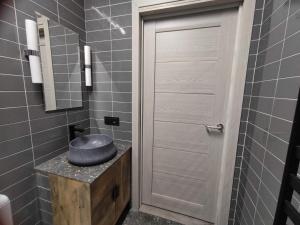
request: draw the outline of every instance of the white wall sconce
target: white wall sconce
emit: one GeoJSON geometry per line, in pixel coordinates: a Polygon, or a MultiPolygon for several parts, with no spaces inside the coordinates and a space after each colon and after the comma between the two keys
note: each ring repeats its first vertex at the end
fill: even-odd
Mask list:
{"type": "Polygon", "coordinates": [[[39,51],[38,37],[37,24],[35,21],[26,19],[25,21],[25,25],[27,42],[27,49],[25,50],[25,54],[28,58],[29,59],[31,75],[32,79],[32,83],[39,83],[39,84],[43,83],[42,73],[41,68],[41,63],[39,51]]]}
{"type": "Polygon", "coordinates": [[[85,45],[84,48],[84,58],[85,64],[84,62],[85,76],[85,80],[86,86],[92,86],[91,68],[91,50],[90,46],[85,45]]]}

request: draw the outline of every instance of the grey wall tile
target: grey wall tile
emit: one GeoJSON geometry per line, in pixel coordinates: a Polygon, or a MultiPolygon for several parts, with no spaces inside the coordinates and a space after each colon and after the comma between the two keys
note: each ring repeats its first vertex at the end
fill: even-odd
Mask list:
{"type": "Polygon", "coordinates": [[[283,57],[287,57],[298,53],[300,52],[300,46],[299,48],[300,42],[300,33],[296,33],[285,40],[284,50],[283,53],[283,57]]]}
{"type": "Polygon", "coordinates": [[[279,79],[278,81],[276,95],[277,98],[286,98],[295,99],[297,98],[300,85],[300,77],[291,77],[293,78],[279,79]]]}
{"type": "Polygon", "coordinates": [[[88,31],[101,30],[110,29],[110,23],[105,19],[98,19],[100,20],[96,20],[86,21],[86,30],[88,31]]]}
{"type": "Polygon", "coordinates": [[[285,161],[288,148],[288,146],[287,142],[285,142],[277,137],[270,135],[268,139],[267,147],[270,152],[273,152],[271,153],[282,161],[284,162],[285,161]]]}
{"type": "Polygon", "coordinates": [[[12,25],[14,24],[9,24],[5,22],[1,21],[0,22],[0,37],[4,39],[12,41],[17,42],[18,39],[17,34],[17,30],[16,26],[12,25]]]}
{"type": "MultiPolygon", "coordinates": [[[[247,126],[241,124],[240,131],[246,132],[245,146],[241,143],[243,162],[241,166],[241,174],[239,178],[238,195],[237,207],[232,206],[235,210],[233,219],[236,224],[245,224],[250,221],[254,225],[265,224],[263,225],[272,224],[277,202],[288,145],[295,108],[296,101],[300,85],[298,78],[299,64],[299,36],[297,32],[300,28],[298,24],[296,11],[300,9],[298,2],[293,0],[266,0],[264,6],[264,1],[256,1],[256,8],[263,10],[263,16],[260,36],[258,37],[260,25],[259,20],[260,14],[257,10],[254,24],[258,24],[253,27],[252,40],[258,40],[259,52],[256,59],[255,50],[255,45],[252,50],[248,65],[248,70],[255,71],[254,76],[254,83],[247,78],[246,91],[247,98],[243,98],[246,106],[250,100],[250,109],[248,118],[243,117],[247,126]],[[245,195],[245,184],[251,184],[252,190],[248,187],[245,195]],[[255,215],[252,215],[251,210],[254,204],[255,210],[255,215]],[[252,201],[249,204],[249,195],[252,201]],[[257,58],[257,64],[253,63],[257,58]],[[250,211],[244,209],[248,207],[250,211]]],[[[236,165],[240,165],[237,160],[236,165]]]]}
{"type": "Polygon", "coordinates": [[[33,173],[33,163],[29,163],[29,164],[24,165],[8,172],[8,173],[3,174],[2,173],[0,177],[2,182],[0,184],[0,188],[1,190],[5,188],[10,185],[12,185],[27,177],[31,176],[33,173]]]}
{"type": "Polygon", "coordinates": [[[266,21],[267,17],[268,18],[286,2],[288,0],[266,0],[265,3],[264,12],[263,21],[266,21]]]}
{"type": "Polygon", "coordinates": [[[4,58],[0,56],[0,63],[1,73],[4,74],[21,75],[22,75],[22,73],[21,62],[18,60],[6,58],[4,58]]]}
{"type": "Polygon", "coordinates": [[[85,9],[89,9],[93,6],[98,7],[108,6],[110,4],[110,0],[100,0],[102,1],[96,0],[87,0],[89,1],[84,1],[85,9]]]}
{"type": "Polygon", "coordinates": [[[259,53],[257,57],[257,61],[256,65],[259,67],[265,65],[279,60],[281,56],[283,46],[283,42],[281,42],[271,47],[264,51],[259,53]]]}
{"type": "Polygon", "coordinates": [[[273,80],[271,81],[258,82],[253,84],[252,93],[253,96],[268,97],[273,97],[274,95],[276,83],[277,82],[273,80]]]}
{"type": "Polygon", "coordinates": [[[249,112],[248,121],[253,124],[254,124],[258,127],[264,130],[268,130],[270,122],[270,116],[262,113],[250,110],[249,112]]]}
{"type": "Polygon", "coordinates": [[[92,5],[90,8],[85,11],[85,18],[88,22],[90,20],[95,20],[106,19],[102,17],[106,16],[104,17],[109,17],[111,15],[110,12],[110,7],[109,5],[98,7],[96,5],[92,5]],[[94,6],[93,8],[91,7],[94,6]],[[97,10],[94,9],[96,8],[97,10]]]}
{"type": "Polygon", "coordinates": [[[11,199],[13,199],[24,194],[24,190],[30,190],[36,187],[35,177],[34,174],[32,174],[27,177],[24,177],[21,181],[20,179],[17,183],[13,184],[4,190],[3,191],[2,193],[6,195],[11,199]]]}
{"type": "MultiPolygon", "coordinates": [[[[265,162],[264,160],[265,168],[266,168],[279,180],[283,179],[282,178],[284,166],[284,164],[274,156],[268,151],[267,150],[265,157],[265,162]]],[[[272,188],[271,186],[270,188],[272,188]]]]}
{"type": "Polygon", "coordinates": [[[296,106],[296,100],[282,99],[275,99],[274,103],[273,114],[274,116],[291,121],[293,120],[294,116],[294,114],[296,106]]]}
{"type": "Polygon", "coordinates": [[[0,109],[0,125],[8,124],[13,123],[21,122],[26,121],[28,120],[27,109],[26,107],[20,107],[18,108],[10,108],[0,109]]]}
{"type": "Polygon", "coordinates": [[[29,122],[19,122],[21,123],[17,123],[6,125],[1,126],[0,135],[0,142],[3,141],[5,141],[23,136],[30,135],[29,122]]]}
{"type": "Polygon", "coordinates": [[[130,15],[117,15],[119,16],[114,16],[113,20],[122,27],[125,27],[132,26],[132,16],[130,15]]]}
{"type": "Polygon", "coordinates": [[[300,64],[298,63],[300,59],[300,55],[295,55],[295,56],[283,59],[281,62],[280,75],[280,77],[291,77],[298,76],[298,72],[300,68],[300,64]]]}
{"type": "Polygon", "coordinates": [[[263,23],[261,29],[261,36],[263,36],[265,35],[286,19],[288,15],[289,1],[285,1],[287,2],[283,5],[271,15],[271,17],[265,21],[263,23]]]}
{"type": "Polygon", "coordinates": [[[33,134],[32,137],[34,147],[35,146],[37,146],[49,141],[49,140],[54,139],[61,138],[59,137],[67,136],[67,127],[65,126],[61,126],[63,127],[60,127],[48,130],[33,134]]]}
{"type": "Polygon", "coordinates": [[[7,22],[14,25],[16,24],[15,14],[14,12],[14,8],[9,5],[6,4],[2,2],[0,4],[0,20],[3,21],[7,22]]]}
{"type": "Polygon", "coordinates": [[[3,159],[0,159],[0,170],[2,173],[6,173],[10,171],[27,163],[32,162],[33,158],[33,155],[31,149],[26,149],[28,150],[12,155],[7,157],[3,159]]]}
{"type": "Polygon", "coordinates": [[[82,10],[83,5],[83,1],[80,2],[82,2],[81,5],[79,5],[73,1],[67,0],[58,0],[59,5],[60,4],[71,11],[72,11],[72,13],[77,15],[79,17],[83,19],[84,19],[85,15],[83,8],[82,10]]]}
{"type": "Polygon", "coordinates": [[[262,51],[271,46],[283,40],[285,34],[286,22],[282,23],[273,30],[266,35],[262,38],[259,41],[259,51],[262,51]]]}
{"type": "Polygon", "coordinates": [[[132,73],[130,72],[124,71],[126,72],[119,71],[117,72],[112,72],[112,80],[116,82],[124,82],[122,81],[131,82],[132,80],[132,73]]]}
{"type": "Polygon", "coordinates": [[[132,2],[124,2],[126,3],[122,3],[115,5],[111,5],[111,15],[112,17],[117,16],[131,14],[131,8],[132,10],[131,3],[132,2]]]}
{"type": "Polygon", "coordinates": [[[254,79],[255,82],[259,81],[275,79],[278,75],[279,65],[281,63],[277,62],[275,62],[270,64],[269,64],[265,66],[260,67],[255,70],[254,79]]]}
{"type": "MultiPolygon", "coordinates": [[[[299,12],[297,12],[295,13],[289,17],[289,20],[287,28],[287,36],[293,35],[295,33],[300,30],[299,19],[299,12]]],[[[292,4],[291,6],[291,10],[293,9],[292,4]]],[[[299,3],[298,4],[299,6],[299,3]]]]}
{"type": "Polygon", "coordinates": [[[117,40],[112,40],[112,50],[129,50],[127,49],[131,50],[132,49],[132,45],[131,34],[128,35],[130,35],[129,38],[124,37],[118,34],[119,33],[119,31],[115,33],[118,33],[116,34],[112,34],[116,36],[111,36],[117,40]]]}
{"type": "Polygon", "coordinates": [[[1,91],[9,91],[14,92],[14,91],[18,92],[20,91],[24,91],[23,78],[21,76],[3,75],[0,74],[0,87],[1,91]]]}
{"type": "Polygon", "coordinates": [[[31,146],[31,139],[29,135],[21,137],[20,137],[16,139],[0,142],[0,150],[1,148],[0,155],[0,159],[1,159],[10,155],[15,154],[19,152],[23,151],[30,148],[31,146]]]}
{"type": "Polygon", "coordinates": [[[257,205],[257,211],[260,215],[264,224],[272,224],[273,222],[273,218],[269,211],[266,208],[262,202],[262,201],[260,198],[257,205]]]}
{"type": "Polygon", "coordinates": [[[274,117],[272,117],[270,127],[270,133],[288,142],[289,140],[290,135],[292,126],[292,122],[290,122],[274,117]]]}

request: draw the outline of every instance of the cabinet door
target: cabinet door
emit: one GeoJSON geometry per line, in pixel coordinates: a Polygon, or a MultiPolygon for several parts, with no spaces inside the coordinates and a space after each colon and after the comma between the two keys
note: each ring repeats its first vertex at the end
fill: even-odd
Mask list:
{"type": "Polygon", "coordinates": [[[69,179],[59,176],[53,175],[49,175],[50,188],[51,192],[52,203],[53,213],[53,224],[56,225],[83,225],[91,225],[90,203],[89,186],[88,184],[69,179]]]}
{"type": "Polygon", "coordinates": [[[118,193],[119,193],[118,197],[116,201],[116,208],[117,220],[130,200],[131,192],[131,151],[128,151],[121,157],[117,164],[118,164],[118,171],[116,180],[117,186],[119,190],[118,193]]]}
{"type": "Polygon", "coordinates": [[[116,205],[113,194],[114,189],[116,185],[116,173],[118,168],[117,163],[110,168],[94,182],[92,183],[91,188],[91,199],[92,221],[92,225],[113,225],[115,221],[116,215],[116,205]]]}

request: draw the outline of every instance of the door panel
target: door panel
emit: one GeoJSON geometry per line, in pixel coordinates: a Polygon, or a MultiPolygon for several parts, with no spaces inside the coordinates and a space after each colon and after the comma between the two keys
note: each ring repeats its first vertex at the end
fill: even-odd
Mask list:
{"type": "Polygon", "coordinates": [[[145,22],[144,27],[144,68],[143,113],[143,168],[142,191],[142,203],[182,214],[213,223],[215,218],[223,141],[222,133],[211,133],[206,130],[205,125],[216,125],[220,123],[225,124],[226,117],[225,112],[231,73],[233,49],[235,40],[236,10],[221,10],[218,11],[145,22]]]}
{"type": "Polygon", "coordinates": [[[162,173],[184,177],[188,180],[190,178],[194,179],[207,180],[209,175],[208,172],[210,163],[208,159],[208,154],[198,154],[198,153],[179,150],[159,148],[153,148],[153,171],[155,172],[162,173]]]}
{"type": "Polygon", "coordinates": [[[154,121],[154,138],[153,147],[162,148],[167,148],[184,150],[199,153],[208,153],[209,149],[209,142],[210,140],[206,138],[207,134],[205,127],[201,125],[196,126],[192,124],[187,124],[166,122],[154,121]]]}
{"type": "Polygon", "coordinates": [[[190,93],[209,94],[213,94],[217,92],[217,86],[214,79],[217,79],[217,61],[189,61],[187,62],[176,62],[158,63],[156,64],[155,79],[155,92],[164,92],[171,93],[169,92],[182,93],[190,93]]]}
{"type": "Polygon", "coordinates": [[[201,180],[195,179],[191,179],[181,176],[174,175],[156,172],[153,172],[153,193],[159,195],[164,196],[170,198],[177,199],[183,202],[185,201],[192,204],[205,205],[207,201],[207,196],[200,194],[207,190],[207,184],[201,180]],[[190,191],[185,191],[188,189],[190,191]]]}
{"type": "Polygon", "coordinates": [[[199,27],[201,28],[176,30],[164,32],[157,33],[156,36],[157,43],[156,44],[156,58],[157,62],[180,61],[192,60],[199,59],[206,60],[213,59],[217,59],[218,56],[219,34],[220,27],[199,27]]]}
{"type": "Polygon", "coordinates": [[[155,109],[154,116],[155,120],[162,121],[169,121],[187,123],[203,124],[207,121],[212,122],[215,112],[214,108],[215,104],[215,96],[213,95],[184,94],[179,93],[155,93],[155,109]]]}

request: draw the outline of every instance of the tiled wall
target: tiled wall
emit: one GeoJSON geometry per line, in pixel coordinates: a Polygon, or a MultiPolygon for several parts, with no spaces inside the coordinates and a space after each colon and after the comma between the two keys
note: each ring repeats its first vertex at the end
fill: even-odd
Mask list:
{"type": "Polygon", "coordinates": [[[3,0],[0,4],[0,193],[8,195],[12,202],[15,225],[33,225],[39,222],[38,203],[36,196],[36,186],[33,168],[34,166],[67,150],[68,140],[68,136],[67,125],[73,123],[80,123],[88,129],[89,125],[88,95],[84,91],[83,98],[84,108],[72,110],[63,110],[49,113],[45,113],[43,103],[43,97],[41,89],[41,85],[33,85],[31,81],[28,62],[23,55],[26,42],[24,24],[25,18],[35,19],[35,11],[45,15],[50,18],[59,22],[80,34],[81,44],[82,46],[86,39],[83,1],[79,0],[49,0],[45,1],[35,0],[3,0]]]}
{"type": "MultiPolygon", "coordinates": [[[[237,172],[237,177],[234,188],[232,206],[236,211],[231,210],[231,217],[235,220],[235,224],[246,225],[272,225],[275,213],[288,145],[300,81],[300,2],[296,0],[258,0],[255,20],[253,30],[246,85],[245,88],[238,154],[242,157],[241,170],[237,172]],[[237,203],[235,208],[235,198],[237,203]]],[[[299,196],[294,196],[293,203],[300,211],[299,196]]],[[[232,219],[229,224],[234,224],[232,219]]]]}
{"type": "Polygon", "coordinates": [[[40,220],[39,225],[53,225],[53,214],[51,196],[49,180],[49,178],[47,174],[45,174],[37,172],[36,175],[36,179],[38,196],[38,200],[39,214],[40,220]]]}
{"type": "Polygon", "coordinates": [[[86,36],[87,44],[91,46],[92,52],[93,90],[90,96],[90,125],[92,133],[104,133],[113,137],[114,139],[129,142],[131,141],[131,58],[131,4],[131,0],[104,0],[100,1],[94,0],[85,0],[86,31],[86,36]],[[116,127],[108,126],[104,124],[104,116],[113,116],[120,117],[120,126],[116,127]]]}
{"type": "Polygon", "coordinates": [[[259,40],[260,30],[262,19],[263,12],[264,0],[256,0],[254,19],[253,23],[249,55],[247,70],[245,86],[241,116],[240,128],[239,131],[239,137],[237,147],[237,151],[234,176],[232,191],[230,211],[229,220],[228,224],[230,225],[234,224],[235,215],[237,204],[237,199],[238,195],[240,178],[241,174],[241,168],[243,159],[244,145],[246,133],[248,119],[250,98],[251,94],[252,81],[257,54],[259,40]]]}

